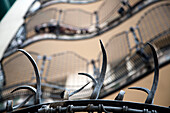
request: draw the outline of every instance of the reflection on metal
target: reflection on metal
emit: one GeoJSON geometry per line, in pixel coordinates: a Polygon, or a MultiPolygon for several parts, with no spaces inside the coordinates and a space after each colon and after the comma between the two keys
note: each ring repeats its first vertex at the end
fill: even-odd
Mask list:
{"type": "Polygon", "coordinates": [[[6,111],[8,112],[13,110],[13,101],[12,100],[8,100],[6,106],[6,111]]]}
{"type": "Polygon", "coordinates": [[[126,91],[121,90],[117,96],[116,96],[115,100],[123,100],[125,92],[126,91]]]}
{"type": "Polygon", "coordinates": [[[105,75],[107,66],[107,57],[105,49],[101,40],[100,39],[100,43],[103,55],[103,60],[101,72],[99,78],[98,77],[96,81],[91,75],[84,73],[80,73],[78,74],[85,75],[90,78],[91,78],[94,83],[94,89],[92,94],[90,98],[91,99],[98,99],[100,92],[101,89],[103,85],[105,75]]]}
{"type": "Polygon", "coordinates": [[[152,51],[153,55],[155,68],[154,75],[153,86],[152,84],[151,92],[149,89],[141,87],[132,87],[128,89],[135,89],[143,91],[147,93],[148,95],[146,100],[145,103],[152,104],[153,104],[154,96],[157,88],[159,76],[159,67],[158,60],[157,56],[156,51],[153,46],[149,43],[148,44],[150,47],[152,51]]]}

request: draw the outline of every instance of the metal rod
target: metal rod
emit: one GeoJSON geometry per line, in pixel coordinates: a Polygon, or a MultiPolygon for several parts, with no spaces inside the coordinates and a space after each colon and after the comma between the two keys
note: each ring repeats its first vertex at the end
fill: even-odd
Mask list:
{"type": "Polygon", "coordinates": [[[36,84],[37,82],[36,86],[37,84],[36,98],[36,104],[40,104],[41,102],[41,94],[42,96],[41,87],[41,81],[39,72],[38,67],[35,61],[31,55],[29,53],[22,49],[18,49],[18,51],[22,52],[23,54],[27,56],[27,57],[30,61],[32,64],[33,65],[36,77],[36,84]]]}
{"type": "Polygon", "coordinates": [[[62,107],[62,106],[55,108],[46,108],[42,109],[44,108],[39,109],[39,113],[47,113],[51,112],[49,113],[64,112],[104,112],[108,113],[109,112],[120,113],[124,112],[129,113],[155,113],[152,111],[156,111],[156,110],[140,109],[127,108],[129,107],[127,106],[119,107],[105,106],[101,106],[99,103],[99,106],[95,106],[91,105],[90,107],[86,106],[77,106],[69,105],[66,107],[62,107]],[[42,112],[43,111],[45,112],[42,112]]]}
{"type": "Polygon", "coordinates": [[[84,86],[77,90],[69,94],[69,97],[79,92],[85,88],[90,82],[88,82],[88,83],[84,85],[84,86]]]}
{"type": "Polygon", "coordinates": [[[97,11],[94,12],[94,13],[96,17],[96,26],[97,32],[98,34],[100,30],[99,23],[99,16],[97,11]]]}
{"type": "Polygon", "coordinates": [[[131,87],[127,89],[134,89],[143,91],[147,93],[148,95],[150,91],[150,90],[146,88],[140,87],[131,87]]]}
{"type": "Polygon", "coordinates": [[[153,104],[154,96],[157,88],[159,77],[159,67],[157,55],[155,50],[153,46],[149,43],[147,43],[150,47],[151,48],[154,60],[154,67],[155,65],[154,74],[154,78],[152,86],[151,91],[149,89],[141,87],[131,87],[128,89],[135,89],[143,91],[147,93],[148,95],[146,100],[145,103],[152,104],[153,104]]]}
{"type": "Polygon", "coordinates": [[[90,75],[85,73],[77,73],[83,75],[84,75],[90,78],[91,78],[94,83],[94,89],[90,98],[91,99],[98,99],[100,92],[101,89],[104,81],[106,71],[107,65],[107,57],[105,49],[101,40],[100,39],[100,43],[103,56],[103,60],[101,72],[99,76],[96,80],[90,75]]]}
{"type": "Polygon", "coordinates": [[[156,51],[153,46],[149,43],[147,43],[150,47],[151,48],[154,60],[154,67],[155,65],[154,74],[154,78],[151,90],[145,102],[146,103],[153,104],[153,101],[155,93],[157,88],[159,77],[159,67],[158,60],[157,56],[156,51]]]}
{"type": "Polygon", "coordinates": [[[80,75],[84,75],[92,79],[92,80],[95,86],[98,82],[92,77],[92,76],[86,73],[77,73],[80,75]]]}
{"type": "Polygon", "coordinates": [[[40,75],[42,75],[44,71],[44,68],[46,61],[47,58],[44,54],[43,59],[40,71],[40,75]]]}
{"type": "Polygon", "coordinates": [[[103,60],[102,67],[100,75],[98,79],[97,78],[97,82],[98,82],[94,88],[93,92],[90,98],[91,99],[98,99],[101,88],[103,84],[106,71],[107,65],[107,57],[105,49],[101,40],[100,39],[101,50],[102,48],[103,60]]]}

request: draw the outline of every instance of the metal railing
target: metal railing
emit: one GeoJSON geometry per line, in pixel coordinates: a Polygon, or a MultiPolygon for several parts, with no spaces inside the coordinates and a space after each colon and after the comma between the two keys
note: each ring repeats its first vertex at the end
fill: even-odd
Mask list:
{"type": "MultiPolygon", "coordinates": [[[[110,24],[112,28],[123,21],[122,18],[120,22],[116,22],[120,20],[111,21],[112,24],[113,22],[113,26],[107,21],[109,23],[103,25],[109,25],[105,30],[101,29],[102,25],[101,16],[106,20],[110,20],[109,18],[115,14],[111,14],[113,13],[119,13],[116,10],[112,11],[108,11],[111,13],[108,13],[109,15],[105,15],[106,8],[105,11],[101,10],[102,8],[107,6],[104,4],[107,4],[112,1],[107,0],[102,4],[101,9],[99,7],[99,10],[93,13],[90,13],[79,9],[61,10],[53,8],[41,8],[43,9],[37,11],[31,18],[28,17],[25,24],[18,30],[18,32],[14,38],[6,51],[5,56],[7,56],[12,53],[16,51],[16,49],[20,47],[21,48],[26,46],[36,41],[46,39],[58,39],[71,40],[84,39],[92,37],[102,33],[110,29],[110,24]],[[73,20],[71,16],[73,14],[82,15],[80,16],[73,16],[74,18],[73,20]],[[75,38],[69,38],[69,36],[73,37],[75,38]],[[44,15],[48,15],[46,16],[44,18],[44,15]],[[74,20],[78,20],[79,21],[74,21],[74,20]],[[106,16],[102,16],[103,14],[106,16]],[[67,37],[64,36],[67,35],[67,37]],[[99,14],[101,15],[100,17],[99,14]],[[45,34],[47,35],[42,35],[45,34]],[[82,38],[80,37],[83,36],[82,38]]],[[[118,3],[117,7],[123,7],[128,12],[127,16],[130,17],[131,13],[134,11],[130,10],[142,3],[142,1],[138,0],[135,1],[128,1],[120,3],[116,2],[118,3]]],[[[164,8],[161,10],[158,8],[155,9],[160,10],[156,13],[163,11],[163,15],[167,13],[163,10],[169,10],[164,8]]],[[[137,31],[139,32],[143,29],[142,27],[137,31]]],[[[154,1],[150,1],[149,3],[154,3],[154,1]]],[[[155,21],[160,21],[157,19],[155,19],[155,21]]],[[[144,6],[149,4],[146,3],[144,6]]],[[[142,23],[140,22],[137,24],[141,23],[142,26],[142,23]]],[[[142,9],[141,7],[138,9],[142,9]]],[[[119,9],[122,10],[121,8],[119,9]]],[[[146,34],[141,34],[144,35],[146,34]]]]}
{"type": "MultiPolygon", "coordinates": [[[[47,83],[51,83],[59,85],[66,87],[69,86],[67,87],[71,86],[71,84],[77,83],[78,87],[79,86],[83,85],[83,81],[82,79],[82,82],[78,82],[77,78],[82,78],[77,76],[78,72],[88,72],[89,63],[88,60],[72,52],[68,52],[59,53],[51,56],[50,59],[52,60],[49,60],[47,70],[45,75],[46,81],[47,83]],[[68,79],[69,77],[70,79],[70,80],[68,79]]],[[[86,82],[89,80],[85,80],[84,82],[86,82]]]]}
{"type": "MultiPolygon", "coordinates": [[[[5,86],[10,87],[15,86],[17,84],[27,83],[32,82],[34,77],[32,76],[34,76],[33,69],[30,65],[30,62],[27,60],[25,60],[25,56],[22,54],[16,54],[9,57],[11,58],[7,60],[2,62],[2,64],[5,76],[5,86]],[[13,78],[17,78],[19,80],[15,81],[17,80],[13,78]]],[[[30,53],[37,62],[38,63],[39,63],[39,59],[38,58],[39,54],[34,52],[30,52],[30,53]]]]}
{"type": "Polygon", "coordinates": [[[27,37],[29,37],[35,35],[37,33],[41,33],[48,32],[50,31],[46,31],[47,24],[51,21],[52,21],[54,25],[56,21],[55,22],[57,15],[57,9],[48,9],[50,10],[46,10],[41,12],[41,11],[39,12],[34,16],[30,19],[28,21],[26,25],[25,24],[27,35],[26,33],[27,37]]]}
{"type": "MultiPolygon", "coordinates": [[[[86,78],[83,78],[77,74],[80,72],[88,73],[89,71],[88,69],[90,64],[89,63],[86,59],[73,52],[69,51],[66,52],[54,54],[50,56],[40,56],[39,54],[31,52],[30,53],[36,61],[40,71],[40,75],[42,82],[42,93],[44,99],[46,99],[42,102],[48,101],[50,99],[61,99],[60,93],[65,90],[72,92],[79,88],[88,82],[90,82],[90,80],[86,78]]],[[[3,65],[2,69],[4,73],[5,83],[2,88],[0,93],[1,93],[0,103],[3,103],[7,101],[5,100],[13,99],[17,101],[17,98],[20,97],[30,96],[32,93],[26,90],[27,91],[20,91],[16,93],[10,93],[12,90],[21,85],[29,85],[34,86],[36,85],[35,78],[36,80],[35,75],[33,71],[33,69],[30,64],[25,58],[23,55],[16,53],[9,58],[2,61],[2,65],[3,65]],[[16,82],[16,78],[20,80],[16,82]]],[[[82,90],[82,92],[71,97],[73,99],[83,98],[87,98],[89,97],[92,90],[91,85],[86,88],[82,90]]],[[[30,104],[31,104],[33,100],[29,103],[30,104]]],[[[17,102],[13,103],[16,104],[17,102]]]]}
{"type": "Polygon", "coordinates": [[[60,10],[56,10],[56,14],[60,14],[61,15],[56,15],[56,17],[47,16],[44,15],[48,15],[49,12],[51,16],[53,13],[51,15],[51,11],[47,12],[43,10],[50,10],[50,8],[48,8],[48,5],[42,8],[36,12],[36,13],[29,17],[27,18],[38,18],[40,19],[32,19],[32,21],[30,20],[32,22],[27,22],[26,20],[26,30],[27,38],[29,38],[35,35],[35,28],[38,24],[41,29],[43,29],[45,25],[45,28],[48,30],[42,30],[42,33],[52,33],[48,31],[50,25],[47,24],[53,24],[54,30],[53,34],[58,35],[56,29],[62,36],[62,34],[71,35],[85,35],[98,32],[98,30],[103,28],[107,26],[108,28],[108,23],[112,22],[112,21],[121,17],[127,13],[132,11],[134,6],[129,6],[132,5],[136,5],[137,3],[141,3],[141,0],[138,0],[134,2],[131,4],[128,3],[130,2],[122,2],[119,0],[105,0],[101,5],[96,12],[89,12],[79,9],[74,9],[60,10]],[[40,13],[46,17],[46,18],[45,19],[40,16],[39,18],[39,16],[40,13]],[[47,22],[46,19],[47,17],[49,18],[47,22]],[[55,24],[55,22],[58,22],[58,24],[55,24]],[[57,30],[57,25],[59,28],[57,30]],[[39,21],[39,22],[36,21],[40,20],[39,21]],[[31,28],[29,27],[30,25],[31,27],[31,28]],[[31,32],[34,31],[34,33],[31,32]],[[58,13],[61,12],[63,13],[58,13]],[[53,20],[55,21],[50,21],[53,20]],[[33,27],[31,26],[34,25],[33,27]]]}
{"type": "Polygon", "coordinates": [[[63,18],[62,16],[60,23],[61,21],[61,26],[62,24],[67,25],[71,28],[71,27],[75,28],[74,27],[78,29],[84,29],[82,28],[86,29],[84,28],[88,29],[88,27],[93,25],[93,13],[87,12],[83,10],[79,9],[66,9],[68,10],[64,10],[63,13],[63,18]],[[78,15],[80,16],[77,16],[78,15]]]}
{"type": "MultiPolygon", "coordinates": [[[[170,37],[169,21],[168,19],[170,15],[167,13],[170,9],[169,8],[170,3],[165,3],[167,4],[162,4],[152,8],[144,14],[134,28],[130,28],[130,31],[125,31],[112,37],[111,38],[106,45],[106,50],[108,57],[107,67],[103,89],[101,91],[101,97],[106,96],[109,92],[114,91],[123,86],[129,83],[134,80],[138,77],[143,75],[153,69],[152,62],[152,53],[150,48],[145,44],[148,42],[155,46],[160,61],[159,64],[162,65],[167,62],[170,62],[169,52],[170,48],[170,37]],[[158,19],[153,19],[155,23],[150,22],[150,16],[157,18],[158,19]],[[161,12],[163,16],[161,17],[156,13],[161,12]],[[130,37],[134,40],[129,41],[130,37]],[[145,26],[144,21],[147,21],[145,26]],[[148,31],[152,32],[149,35],[148,31]],[[121,81],[124,81],[122,85],[121,81]],[[163,21],[164,17],[166,19],[163,21]],[[156,28],[153,26],[157,26],[156,28]]],[[[45,57],[41,56],[40,64],[38,63],[40,69],[40,73],[46,73],[43,79],[47,85],[43,85],[52,88],[48,92],[51,92],[53,88],[56,89],[56,92],[54,90],[54,96],[58,91],[64,90],[63,86],[69,88],[69,84],[64,84],[67,83],[66,78],[70,76],[70,78],[75,75],[81,71],[88,73],[91,72],[93,73],[93,69],[88,69],[88,67],[91,63],[85,59],[76,54],[71,52],[63,53],[53,55],[50,57],[45,57]],[[48,81],[53,81],[53,83],[58,79],[56,75],[61,75],[63,83],[61,84],[55,84],[60,85],[60,87],[48,81]],[[47,69],[44,68],[46,63],[47,69]]],[[[24,64],[20,65],[21,60],[17,59],[21,57],[14,57],[8,61],[10,65],[9,64],[2,62],[5,74],[8,72],[12,72],[12,75],[8,74],[6,79],[13,80],[9,77],[19,74],[17,70],[13,70],[16,74],[10,69],[17,65],[22,66],[18,68],[18,70],[22,69],[24,64]]],[[[27,80],[33,76],[32,71],[27,65],[23,67],[29,71],[27,80]]],[[[84,89],[87,95],[92,91],[90,86],[90,88],[84,89]]],[[[100,52],[99,57],[95,61],[101,62],[102,57],[100,52]]],[[[84,93],[80,93],[77,97],[81,97],[84,93]]],[[[21,71],[26,76],[25,71],[21,71]]],[[[74,82],[75,84],[78,79],[75,79],[74,82]]],[[[90,81],[87,79],[83,83],[90,81]]],[[[99,69],[100,65],[95,68],[99,69]]],[[[8,83],[14,83],[12,82],[7,82],[8,83]]],[[[76,88],[80,86],[77,85],[76,88]]],[[[38,54],[34,57],[38,56],[38,54]]]]}
{"type": "Polygon", "coordinates": [[[169,5],[170,7],[170,4],[164,4],[162,5],[161,5],[157,7],[155,7],[146,12],[141,18],[138,22],[137,25],[137,27],[139,31],[142,38],[142,40],[144,43],[152,39],[157,35],[165,31],[169,30],[170,22],[169,23],[170,14],[168,13],[170,10],[169,5]]]}
{"type": "MultiPolygon", "coordinates": [[[[111,83],[115,84],[116,81],[121,80],[122,77],[126,78],[126,79],[128,83],[128,77],[130,80],[130,76],[135,75],[142,74],[140,73],[144,68],[146,72],[152,68],[152,67],[149,62],[151,61],[152,54],[151,49],[145,44],[148,42],[152,44],[153,44],[156,49],[159,56],[160,61],[160,65],[170,61],[169,55],[170,41],[170,30],[169,26],[170,24],[168,20],[170,16],[167,12],[170,11],[169,6],[170,4],[164,4],[154,7],[145,13],[138,22],[135,29],[130,27],[130,31],[126,31],[121,33],[120,35],[121,37],[118,35],[113,36],[108,42],[106,46],[106,51],[108,51],[108,64],[109,68],[107,71],[106,75],[105,86],[110,85],[110,87],[104,88],[103,93],[110,88],[112,88],[116,85],[111,85],[107,83],[111,83]],[[129,40],[130,38],[134,39],[130,41],[129,40]],[[160,16],[159,13],[163,13],[160,16]],[[109,49],[109,45],[111,45],[110,47],[109,49]],[[152,17],[153,19],[150,18],[152,17]],[[111,41],[114,40],[113,42],[111,41]]],[[[100,56],[99,54],[99,58],[100,60],[100,56]]]]}
{"type": "MultiPolygon", "coordinates": [[[[122,113],[127,112],[142,113],[140,112],[150,113],[169,112],[170,108],[168,107],[159,106],[153,105],[155,92],[156,92],[159,79],[159,66],[157,54],[155,48],[149,43],[147,44],[150,48],[152,52],[154,64],[154,77],[152,87],[150,91],[149,89],[142,87],[131,87],[128,89],[134,89],[143,91],[147,93],[148,95],[146,99],[145,103],[136,103],[132,102],[124,101],[123,100],[125,93],[125,91],[121,90],[114,100],[101,100],[97,99],[99,98],[100,91],[103,85],[104,80],[107,67],[107,55],[104,47],[101,41],[100,42],[103,56],[101,73],[99,73],[98,78],[95,78],[89,74],[85,73],[80,73],[78,74],[84,75],[92,79],[93,83],[93,90],[90,99],[82,100],[74,100],[70,101],[69,98],[70,96],[74,95],[79,92],[85,87],[89,84],[90,83],[88,83],[81,88],[70,93],[70,92],[65,91],[60,93],[61,95],[61,100],[56,101],[52,102],[44,103],[41,102],[42,98],[41,94],[42,90],[41,85],[41,79],[40,74],[42,74],[38,72],[38,68],[36,63],[29,53],[28,53],[24,50],[18,50],[24,53],[31,62],[34,68],[34,69],[36,76],[36,83],[37,87],[35,88],[31,86],[27,85],[23,86],[20,86],[13,90],[12,93],[16,92],[17,90],[26,89],[31,91],[32,92],[26,100],[20,103],[16,104],[13,105],[13,101],[16,99],[10,100],[7,99],[7,103],[5,106],[5,108],[1,108],[0,111],[3,112],[3,111],[10,112],[18,113],[23,112],[32,112],[45,113],[52,112],[50,113],[63,112],[120,112],[122,113]],[[29,104],[31,105],[24,106],[27,102],[31,102],[30,98],[34,96],[35,94],[35,96],[32,100],[33,103],[29,104]],[[62,99],[67,99],[65,100],[62,99]],[[26,107],[24,108],[21,107],[26,107]]],[[[45,57],[43,57],[43,60],[45,60],[45,57]]]]}

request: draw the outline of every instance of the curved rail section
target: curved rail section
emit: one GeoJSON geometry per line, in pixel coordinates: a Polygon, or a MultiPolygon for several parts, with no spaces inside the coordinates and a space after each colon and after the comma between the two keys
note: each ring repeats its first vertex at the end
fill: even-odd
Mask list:
{"type": "Polygon", "coordinates": [[[100,0],[34,0],[34,1],[29,8],[24,18],[25,18],[31,15],[37,11],[38,10],[43,8],[44,6],[48,6],[53,4],[62,3],[77,4],[86,4],[96,2],[100,0]]]}
{"type": "MultiPolygon", "coordinates": [[[[134,0],[129,0],[125,2],[121,2],[120,0],[105,0],[98,9],[97,11],[93,12],[87,12],[83,10],[79,9],[71,9],[61,10],[56,8],[56,15],[50,12],[50,5],[41,6],[43,7],[32,16],[26,18],[26,24],[25,22],[26,28],[27,38],[30,38],[35,35],[40,33],[51,33],[55,35],[61,35],[60,37],[62,40],[62,35],[70,35],[78,37],[78,39],[82,38],[87,35],[88,37],[100,32],[100,29],[102,29],[111,25],[111,23],[115,20],[119,20],[121,17],[130,13],[132,14],[132,12],[137,6],[142,4],[144,7],[149,2],[143,3],[145,1],[141,0],[133,1],[134,0]],[[51,16],[47,17],[50,18],[47,20],[40,17],[39,14],[44,15],[48,14],[43,10],[49,10],[49,14],[53,15],[54,18],[51,18],[51,16]],[[49,27],[53,27],[53,32],[51,32],[49,27]],[[56,34],[56,32],[58,33],[60,34],[56,34]]],[[[55,37],[58,38],[58,36],[55,37]]]]}
{"type": "Polygon", "coordinates": [[[129,0],[125,2],[121,2],[120,0],[105,0],[98,9],[97,11],[93,12],[89,12],[79,9],[71,9],[61,10],[58,8],[53,8],[49,7],[52,5],[47,5],[43,6],[33,14],[27,17],[26,18],[24,25],[20,28],[16,35],[13,39],[11,45],[9,45],[8,52],[11,51],[11,52],[16,51],[17,48],[25,46],[31,43],[39,40],[48,39],[72,40],[91,38],[95,36],[105,32],[115,27],[141,10],[145,7],[155,2],[157,2],[157,0],[149,1],[151,2],[140,0],[129,0]]]}

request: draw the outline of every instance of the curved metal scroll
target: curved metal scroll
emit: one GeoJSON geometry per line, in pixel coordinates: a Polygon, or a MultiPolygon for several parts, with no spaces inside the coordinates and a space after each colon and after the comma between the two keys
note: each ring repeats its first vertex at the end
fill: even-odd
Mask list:
{"type": "Polygon", "coordinates": [[[41,90],[41,81],[39,72],[38,67],[35,61],[31,55],[29,53],[22,49],[18,49],[18,51],[20,51],[25,55],[26,55],[28,59],[29,59],[32,64],[33,65],[36,77],[36,84],[37,82],[36,86],[37,84],[36,95],[36,102],[35,100],[36,104],[40,104],[41,102],[41,93],[42,95],[41,90]]]}
{"type": "Polygon", "coordinates": [[[101,50],[102,48],[103,60],[101,72],[99,78],[95,79],[90,75],[85,73],[77,73],[80,75],[84,75],[90,78],[91,78],[94,83],[94,89],[90,98],[91,99],[98,99],[100,92],[100,91],[102,87],[105,75],[107,66],[107,57],[105,49],[101,40],[100,39],[101,50]]]}
{"type": "Polygon", "coordinates": [[[149,89],[141,87],[131,87],[128,89],[134,89],[143,91],[147,93],[148,95],[146,100],[145,103],[152,104],[153,104],[154,96],[157,88],[159,77],[159,67],[158,60],[157,56],[156,51],[153,46],[149,43],[147,43],[150,47],[151,48],[154,60],[154,67],[155,65],[154,74],[154,78],[152,86],[151,91],[149,89]]]}
{"type": "Polygon", "coordinates": [[[23,89],[27,89],[31,91],[32,93],[33,91],[33,94],[29,96],[21,103],[15,106],[13,106],[13,100],[9,100],[7,101],[6,110],[9,111],[9,112],[22,107],[28,102],[33,95],[34,94],[35,96],[36,92],[36,89],[34,87],[25,85],[26,86],[20,86],[11,91],[11,93],[12,93],[18,90],[23,89]]]}
{"type": "MultiPolygon", "coordinates": [[[[27,52],[26,51],[22,49],[18,49],[18,51],[20,51],[25,54],[32,64],[33,65],[36,76],[36,80],[37,88],[36,90],[34,87],[26,85],[24,86],[20,86],[15,89],[10,93],[12,93],[18,90],[23,89],[27,89],[34,93],[36,96],[35,100],[35,104],[40,104],[41,102],[41,81],[39,71],[36,63],[32,56],[27,52]]],[[[27,100],[25,100],[20,104],[13,107],[13,105],[11,104],[9,104],[11,100],[10,99],[8,103],[7,101],[7,108],[5,109],[13,110],[21,107],[29,101],[29,99],[34,95],[30,95],[30,96],[25,99],[27,100]],[[12,109],[9,109],[10,108],[12,109]]]]}
{"type": "MultiPolygon", "coordinates": [[[[33,65],[36,76],[36,80],[37,88],[36,90],[34,87],[26,85],[24,86],[20,86],[14,89],[11,93],[12,93],[18,90],[23,89],[27,89],[31,91],[31,93],[32,91],[35,96],[36,94],[35,99],[35,104],[40,104],[41,102],[41,93],[42,95],[41,90],[41,81],[39,71],[36,63],[32,56],[27,52],[26,51],[22,49],[18,49],[18,51],[20,51],[25,55],[26,55],[28,59],[29,59],[32,64],[33,65]]],[[[7,111],[11,111],[15,109],[19,108],[26,104],[33,95],[31,95],[28,97],[21,103],[20,104],[13,107],[13,102],[12,100],[8,100],[7,103],[6,109],[7,111]]]]}

